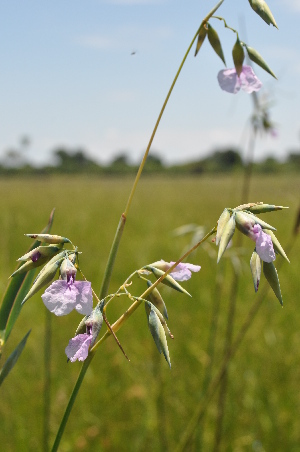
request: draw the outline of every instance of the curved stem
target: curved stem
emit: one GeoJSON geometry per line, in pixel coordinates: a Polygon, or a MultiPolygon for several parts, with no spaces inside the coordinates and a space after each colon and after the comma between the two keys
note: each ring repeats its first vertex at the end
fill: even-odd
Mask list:
{"type": "Polygon", "coordinates": [[[100,292],[100,299],[106,296],[108,289],[114,264],[121,239],[125,224],[132,201],[134,195],[142,172],[152,144],[160,122],[170,97],[184,64],[191,49],[198,35],[201,25],[209,20],[215,12],[222,4],[225,0],[220,0],[217,4],[202,21],[189,46],[185,54],[173,81],[167,95],[160,112],[155,125],[142,160],[134,182],[126,205],[125,210],[122,214],[111,249],[104,275],[102,286],[100,292]]]}

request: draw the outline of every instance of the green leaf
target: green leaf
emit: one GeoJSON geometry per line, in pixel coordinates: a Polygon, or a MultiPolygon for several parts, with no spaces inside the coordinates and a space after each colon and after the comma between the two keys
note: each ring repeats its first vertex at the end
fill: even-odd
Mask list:
{"type": "Polygon", "coordinates": [[[207,31],[207,35],[210,43],[212,47],[216,53],[221,59],[224,63],[225,67],[226,65],[226,64],[222,48],[221,43],[219,37],[217,33],[211,26],[208,22],[207,24],[208,29],[207,31]]]}
{"type": "Polygon", "coordinates": [[[259,65],[259,66],[271,75],[276,79],[278,79],[277,78],[259,53],[253,48],[245,45],[250,59],[255,63],[259,65]]]}
{"type": "Polygon", "coordinates": [[[232,53],[234,63],[238,77],[241,74],[244,60],[245,57],[244,52],[243,46],[242,46],[240,41],[238,37],[233,48],[232,53]]]}
{"type": "Polygon", "coordinates": [[[206,37],[207,33],[206,24],[202,23],[199,30],[197,42],[195,53],[194,57],[195,56],[196,57],[206,37]]]}
{"type": "Polygon", "coordinates": [[[267,280],[275,294],[279,301],[282,306],[283,302],[280,287],[277,271],[272,261],[271,263],[264,262],[263,265],[263,272],[267,280]]]}
{"type": "MultiPolygon", "coordinates": [[[[7,336],[5,331],[7,324],[9,318],[13,307],[22,285],[27,279],[27,276],[24,272],[23,274],[19,274],[12,279],[9,283],[3,297],[0,310],[0,340],[3,345],[7,336]]],[[[54,217],[54,208],[50,215],[48,223],[42,232],[49,232],[52,226],[54,217]]],[[[29,251],[35,248],[40,245],[40,241],[35,241],[29,249],[29,251]]],[[[19,312],[16,311],[14,317],[14,321],[10,321],[10,331],[12,327],[18,316],[19,312]]]]}
{"type": "Polygon", "coordinates": [[[249,0],[250,5],[255,12],[269,25],[271,24],[278,29],[275,19],[269,7],[265,1],[263,0],[249,0]]]}
{"type": "Polygon", "coordinates": [[[160,321],[158,316],[154,310],[150,308],[150,314],[149,312],[148,320],[149,328],[156,345],[158,349],[159,353],[163,353],[167,362],[171,369],[171,365],[169,353],[166,337],[164,329],[160,321]]]}
{"type": "Polygon", "coordinates": [[[24,337],[13,352],[9,356],[0,372],[0,387],[1,385],[16,363],[22,352],[25,346],[26,342],[31,330],[24,336],[24,337]]]}

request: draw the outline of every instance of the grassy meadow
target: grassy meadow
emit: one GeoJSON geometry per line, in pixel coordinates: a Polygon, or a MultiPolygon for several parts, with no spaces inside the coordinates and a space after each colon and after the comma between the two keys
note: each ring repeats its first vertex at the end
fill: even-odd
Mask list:
{"type": "MultiPolygon", "coordinates": [[[[207,352],[210,324],[215,296],[219,297],[220,310],[213,368],[214,374],[222,357],[232,274],[231,256],[235,249],[228,250],[217,267],[215,244],[210,244],[208,248],[197,250],[188,261],[203,267],[183,286],[192,294],[192,298],[163,287],[161,292],[168,308],[168,325],[176,339],[168,341],[172,366],[170,370],[163,356],[158,353],[149,331],[143,305],[117,334],[131,361],[126,360],[111,337],[100,347],[87,373],[67,425],[60,447],[61,452],[86,451],[173,451],[200,401],[203,390],[203,380],[210,358],[207,352]],[[221,278],[221,284],[216,292],[215,285],[221,278]]],[[[300,316],[299,303],[300,281],[300,239],[294,245],[289,256],[292,264],[283,262],[279,275],[284,304],[283,310],[273,292],[269,291],[237,354],[229,366],[228,388],[221,446],[221,451],[286,451],[293,452],[300,451],[300,316]]],[[[132,182],[132,178],[108,179],[82,177],[61,177],[0,180],[0,286],[2,295],[18,258],[24,254],[31,241],[23,233],[37,233],[46,225],[51,209],[56,208],[52,233],[69,237],[82,253],[80,260],[82,270],[98,292],[112,240],[121,214],[124,209],[132,182]]],[[[194,223],[205,226],[207,231],[214,226],[225,206],[234,207],[241,203],[241,177],[232,175],[194,178],[142,178],[130,210],[111,283],[111,292],[115,291],[135,269],[162,258],[167,261],[176,260],[188,244],[191,237],[174,237],[172,231],[183,224],[194,223]]],[[[7,357],[28,330],[32,330],[25,348],[17,364],[2,386],[0,410],[1,422],[0,439],[1,449],[7,451],[42,451],[44,358],[44,334],[46,311],[39,293],[26,303],[7,343],[3,359],[7,357]]],[[[52,444],[81,365],[68,363],[64,351],[81,318],[76,311],[65,317],[51,317],[52,335],[45,338],[52,343],[51,361],[52,377],[51,395],[50,440],[52,444]]],[[[289,243],[299,203],[300,185],[297,175],[281,176],[255,176],[252,180],[249,200],[289,206],[289,210],[264,214],[264,219],[277,228],[277,236],[284,248],[289,243]]],[[[235,334],[258,295],[254,292],[249,264],[254,243],[244,238],[234,330],[235,334]]],[[[213,451],[217,412],[217,393],[209,406],[203,423],[197,432],[198,441],[202,438],[202,449],[198,443],[192,450],[213,451]]],[[[108,307],[107,315],[111,323],[130,305],[129,301],[122,297],[108,307]]],[[[132,288],[134,295],[140,295],[145,288],[138,280],[132,288]]],[[[277,256],[275,267],[283,259],[277,256]]]]}

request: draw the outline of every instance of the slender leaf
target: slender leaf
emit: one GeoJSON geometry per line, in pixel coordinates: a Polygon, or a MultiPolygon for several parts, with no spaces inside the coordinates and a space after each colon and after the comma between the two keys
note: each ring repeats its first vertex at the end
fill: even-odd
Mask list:
{"type": "Polygon", "coordinates": [[[31,331],[31,329],[24,337],[13,352],[11,354],[6,361],[3,367],[0,372],[0,387],[1,385],[16,363],[22,352],[25,346],[28,337],[31,331]]]}

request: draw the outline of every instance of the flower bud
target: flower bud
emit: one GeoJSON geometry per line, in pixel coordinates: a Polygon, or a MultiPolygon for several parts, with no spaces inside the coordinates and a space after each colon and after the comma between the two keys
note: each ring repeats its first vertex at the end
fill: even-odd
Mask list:
{"type": "Polygon", "coordinates": [[[30,259],[34,262],[35,262],[42,257],[48,257],[49,259],[54,255],[60,251],[63,245],[64,244],[56,244],[58,245],[40,246],[35,248],[18,259],[18,261],[26,261],[30,259]]]}
{"type": "Polygon", "coordinates": [[[236,71],[238,76],[241,74],[244,60],[245,57],[243,47],[240,41],[238,37],[234,46],[232,52],[233,59],[236,71]]]}
{"type": "Polygon", "coordinates": [[[223,230],[223,232],[220,241],[218,255],[217,262],[218,264],[220,260],[228,245],[234,234],[235,230],[236,223],[235,216],[236,218],[236,213],[234,213],[226,224],[223,230]]]}
{"type": "Polygon", "coordinates": [[[76,277],[77,270],[76,268],[70,260],[69,258],[65,258],[62,263],[60,267],[60,274],[63,280],[69,282],[72,277],[72,279],[73,283],[76,277]]]}
{"type": "Polygon", "coordinates": [[[254,251],[251,257],[250,262],[250,267],[252,275],[255,291],[256,292],[258,291],[259,283],[260,283],[261,271],[261,260],[259,256],[256,251],[254,251]]]}
{"type": "Polygon", "coordinates": [[[226,225],[230,218],[230,212],[225,208],[220,217],[218,221],[216,237],[216,242],[215,240],[216,245],[218,245],[220,241],[225,225],[226,225]]]}
{"type": "Polygon", "coordinates": [[[67,238],[56,235],[44,234],[26,234],[24,235],[28,237],[37,240],[41,242],[45,242],[51,244],[67,243],[71,243],[71,241],[67,238]]]}
{"type": "MultiPolygon", "coordinates": [[[[166,307],[163,299],[157,288],[154,288],[151,293],[147,296],[147,299],[163,314],[166,319],[168,319],[168,315],[166,307]]],[[[147,283],[148,287],[151,287],[152,285],[151,281],[147,280],[147,283]]]]}

